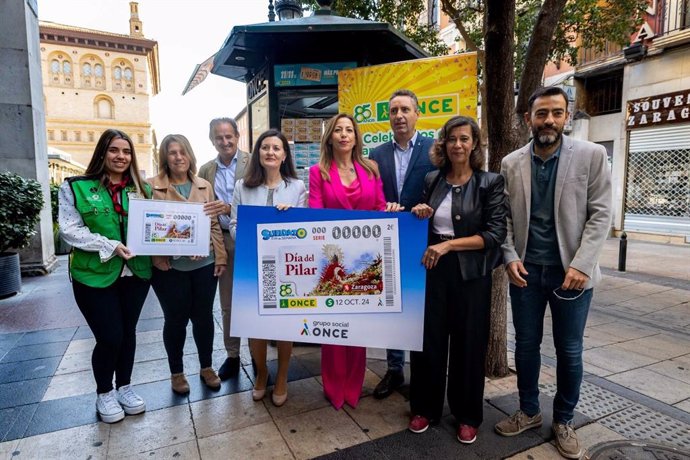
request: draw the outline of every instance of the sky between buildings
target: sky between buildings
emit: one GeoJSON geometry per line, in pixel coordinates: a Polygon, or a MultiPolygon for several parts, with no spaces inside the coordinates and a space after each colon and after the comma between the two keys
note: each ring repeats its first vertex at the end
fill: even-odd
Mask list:
{"type": "MultiPolygon", "coordinates": [[[[200,164],[214,157],[216,153],[208,138],[208,122],[213,118],[221,116],[235,116],[246,104],[245,85],[227,78],[211,75],[201,84],[185,95],[181,94],[195,67],[217,51],[229,34],[233,26],[267,22],[268,0],[139,0],[139,16],[143,24],[143,32],[146,38],[159,41],[161,92],[151,99],[151,121],[159,142],[166,134],[179,133],[188,137],[200,164]]],[[[129,34],[129,0],[38,0],[38,19],[116,33],[129,34]]]]}

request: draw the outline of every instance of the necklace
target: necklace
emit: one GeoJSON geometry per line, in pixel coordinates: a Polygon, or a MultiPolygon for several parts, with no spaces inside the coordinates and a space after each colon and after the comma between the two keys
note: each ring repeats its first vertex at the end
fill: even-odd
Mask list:
{"type": "Polygon", "coordinates": [[[339,165],[337,165],[338,169],[342,171],[353,173],[355,173],[355,170],[353,166],[347,166],[343,167],[339,165]]]}

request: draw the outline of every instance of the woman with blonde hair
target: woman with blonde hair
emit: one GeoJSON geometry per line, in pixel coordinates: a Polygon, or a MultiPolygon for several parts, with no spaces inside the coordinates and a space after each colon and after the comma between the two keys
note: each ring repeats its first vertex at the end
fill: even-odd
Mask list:
{"type": "MultiPolygon", "coordinates": [[[[319,163],[310,167],[309,207],[358,210],[396,211],[401,208],[395,203],[386,203],[382,183],[376,163],[363,157],[363,139],[356,122],[352,116],[342,113],[335,116],[328,121],[321,143],[321,154],[319,163]]],[[[324,391],[326,397],[338,410],[346,403],[354,408],[358,403],[363,383],[366,366],[366,348],[360,347],[323,344],[322,349],[321,365],[324,391]]]]}
{"type": "MultiPolygon", "coordinates": [[[[187,394],[190,388],[183,369],[183,349],[186,338],[186,326],[190,320],[200,362],[200,380],[212,390],[219,390],[222,382],[212,367],[212,357],[214,333],[213,304],[217,287],[217,279],[224,271],[228,262],[219,221],[212,217],[211,226],[210,250],[207,256],[178,257],[154,256],[152,285],[161,305],[164,315],[163,339],[167,354],[171,375],[171,385],[174,393],[187,394]]],[[[214,201],[214,191],[210,183],[196,175],[196,158],[186,137],[179,134],[167,135],[160,144],[159,165],[160,173],[149,181],[153,189],[153,199],[204,203],[214,201]]]]}

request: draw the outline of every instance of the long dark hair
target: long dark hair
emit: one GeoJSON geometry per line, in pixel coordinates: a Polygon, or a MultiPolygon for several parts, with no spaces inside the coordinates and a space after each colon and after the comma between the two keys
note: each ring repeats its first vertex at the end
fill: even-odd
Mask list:
{"type": "Polygon", "coordinates": [[[281,163],[279,171],[283,180],[287,184],[290,179],[296,179],[297,176],[288,141],[286,137],[281,131],[274,129],[269,129],[260,135],[254,145],[252,154],[244,179],[244,185],[249,188],[254,188],[264,184],[266,181],[266,173],[265,169],[260,162],[260,150],[262,142],[269,137],[276,137],[280,139],[285,153],[285,160],[281,163]]]}
{"type": "Polygon", "coordinates": [[[144,196],[148,197],[144,183],[140,175],[135,150],[134,145],[130,137],[122,131],[114,129],[106,129],[99,138],[90,161],[85,172],[85,175],[94,177],[100,180],[106,186],[109,182],[109,176],[105,166],[105,161],[109,146],[114,139],[122,139],[128,142],[131,152],[131,160],[128,173],[132,184],[136,187],[138,193],[144,196]]]}
{"type": "Polygon", "coordinates": [[[443,126],[439,132],[438,140],[434,144],[429,154],[432,163],[444,173],[449,171],[451,166],[446,149],[446,142],[448,137],[455,128],[463,126],[470,126],[473,141],[475,144],[470,154],[469,163],[472,170],[475,171],[483,170],[485,159],[480,145],[481,141],[480,129],[475,120],[470,117],[462,116],[456,116],[449,119],[443,126]]]}

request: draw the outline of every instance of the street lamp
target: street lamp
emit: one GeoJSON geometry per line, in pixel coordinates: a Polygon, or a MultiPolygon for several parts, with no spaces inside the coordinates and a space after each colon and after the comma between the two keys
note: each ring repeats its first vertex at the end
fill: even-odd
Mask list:
{"type": "Polygon", "coordinates": [[[287,20],[299,18],[303,17],[301,2],[298,0],[275,0],[275,10],[280,20],[287,20]]]}

